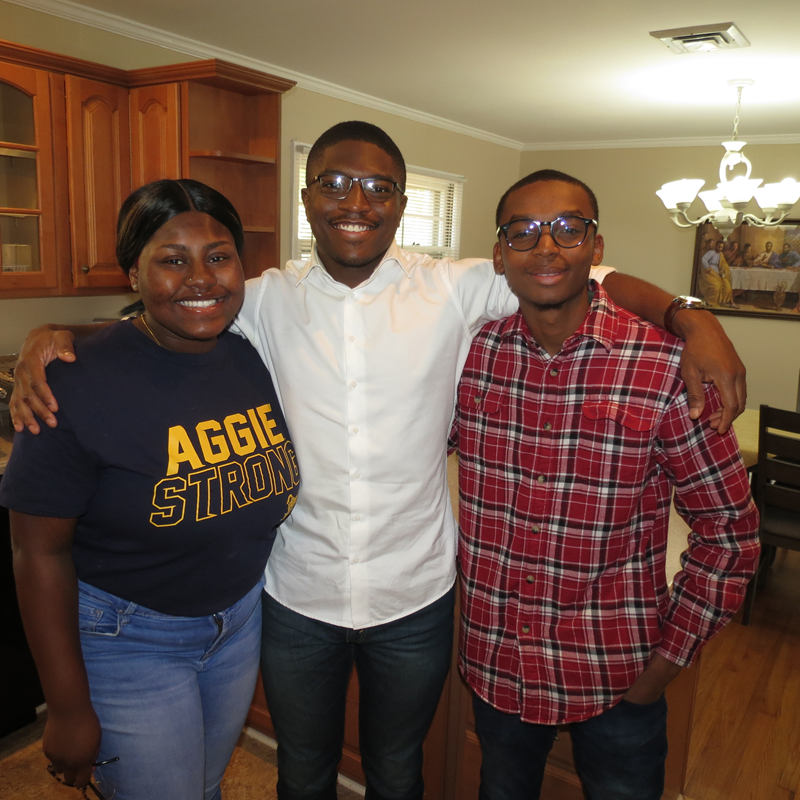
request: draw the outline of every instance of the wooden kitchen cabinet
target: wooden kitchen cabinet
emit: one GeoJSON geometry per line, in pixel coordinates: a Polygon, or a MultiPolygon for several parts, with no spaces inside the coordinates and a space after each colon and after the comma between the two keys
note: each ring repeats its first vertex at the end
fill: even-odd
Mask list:
{"type": "Polygon", "coordinates": [[[218,61],[208,61],[130,72],[130,81],[142,85],[131,88],[131,129],[134,187],[161,177],[179,177],[195,179],[214,187],[227,196],[239,212],[245,231],[244,269],[247,277],[257,276],[266,268],[279,266],[280,109],[282,93],[292,86],[292,82],[218,61]]]}
{"type": "Polygon", "coordinates": [[[50,78],[46,71],[0,62],[0,247],[0,291],[53,289],[58,283],[56,263],[55,212],[50,78]]]}
{"type": "Polygon", "coordinates": [[[0,239],[6,246],[0,274],[0,298],[91,295],[129,291],[129,285],[115,261],[115,229],[119,206],[132,189],[161,178],[191,178],[207,183],[228,196],[239,212],[245,229],[244,267],[248,278],[279,264],[280,107],[282,94],[295,83],[214,59],[163,67],[126,71],[0,41],[0,186],[9,190],[0,193],[0,239]]]}
{"type": "Polygon", "coordinates": [[[129,287],[129,281],[117,264],[115,252],[117,216],[121,205],[131,190],[129,105],[128,90],[119,86],[69,75],[65,79],[67,120],[70,213],[72,252],[72,281],[75,288],[129,287]]]}

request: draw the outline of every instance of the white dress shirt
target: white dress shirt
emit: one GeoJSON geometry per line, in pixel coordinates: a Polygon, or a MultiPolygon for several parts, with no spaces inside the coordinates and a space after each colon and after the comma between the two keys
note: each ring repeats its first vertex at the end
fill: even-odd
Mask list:
{"type": "MultiPolygon", "coordinates": [[[[448,591],[455,579],[456,528],[451,509],[446,475],[446,446],[459,378],[474,333],[487,321],[512,314],[518,306],[503,277],[495,274],[491,261],[472,259],[457,261],[402,251],[394,243],[369,279],[354,289],[335,281],[320,264],[315,249],[309,262],[289,261],[285,270],[271,269],[247,283],[246,299],[233,329],[250,339],[271,371],[295,445],[302,482],[295,510],[280,528],[266,571],[266,590],[282,604],[307,617],[358,630],[404,617],[434,602],[448,591]]],[[[595,267],[591,276],[600,281],[612,269],[595,267]]]]}

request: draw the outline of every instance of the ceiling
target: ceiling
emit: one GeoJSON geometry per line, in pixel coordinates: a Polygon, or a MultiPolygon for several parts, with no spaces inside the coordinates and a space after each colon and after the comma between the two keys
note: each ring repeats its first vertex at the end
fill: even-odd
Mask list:
{"type": "Polygon", "coordinates": [[[749,142],[800,142],[800,0],[731,0],[716,7],[693,0],[576,0],[554,4],[532,0],[375,0],[348,3],[319,0],[84,0],[78,6],[58,0],[9,0],[201,56],[226,58],[297,80],[299,85],[528,149],[586,145],[613,146],[719,142],[731,133],[736,92],[726,84],[729,79],[753,78],[756,84],[744,91],[739,136],[749,142]],[[733,21],[752,44],[742,50],[677,55],[648,33],[653,30],[733,21]],[[107,14],[86,13],[87,7],[107,14]]]}

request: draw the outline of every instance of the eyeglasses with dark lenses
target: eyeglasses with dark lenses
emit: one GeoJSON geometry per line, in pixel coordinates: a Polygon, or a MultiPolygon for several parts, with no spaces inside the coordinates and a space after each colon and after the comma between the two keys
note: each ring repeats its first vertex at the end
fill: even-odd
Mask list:
{"type": "MultiPolygon", "coordinates": [[[[84,797],[93,800],[114,800],[116,794],[116,790],[114,786],[106,781],[102,780],[90,780],[88,784],[84,787],[79,789],[84,797]]],[[[55,771],[54,765],[51,763],[46,766],[48,774],[56,780],[59,784],[66,785],[63,780],[55,771]]],[[[120,760],[116,757],[92,765],[93,767],[105,765],[120,760]]]]}
{"type": "Polygon", "coordinates": [[[402,190],[397,183],[387,179],[370,177],[366,178],[353,178],[343,174],[331,173],[316,176],[309,186],[318,183],[320,192],[324,197],[332,199],[344,199],[349,195],[353,182],[358,182],[368,200],[372,202],[386,202],[391,199],[396,189],[402,195],[402,190]]]}
{"type": "Polygon", "coordinates": [[[543,227],[548,227],[552,238],[559,247],[570,249],[580,246],[584,241],[587,235],[591,224],[598,225],[596,220],[573,216],[563,216],[551,221],[542,221],[523,219],[510,222],[498,227],[496,232],[498,236],[503,233],[510,248],[519,251],[527,251],[537,247],[543,227]]]}

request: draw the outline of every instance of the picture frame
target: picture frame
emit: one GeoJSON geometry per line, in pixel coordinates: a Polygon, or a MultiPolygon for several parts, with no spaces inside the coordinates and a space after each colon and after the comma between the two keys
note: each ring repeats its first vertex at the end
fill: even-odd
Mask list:
{"type": "Polygon", "coordinates": [[[778,226],[760,227],[743,223],[733,231],[726,241],[709,221],[697,227],[691,294],[705,300],[709,310],[718,315],[743,316],[800,320],[800,220],[786,220],[778,226]],[[719,251],[722,259],[715,257],[719,251]]]}

